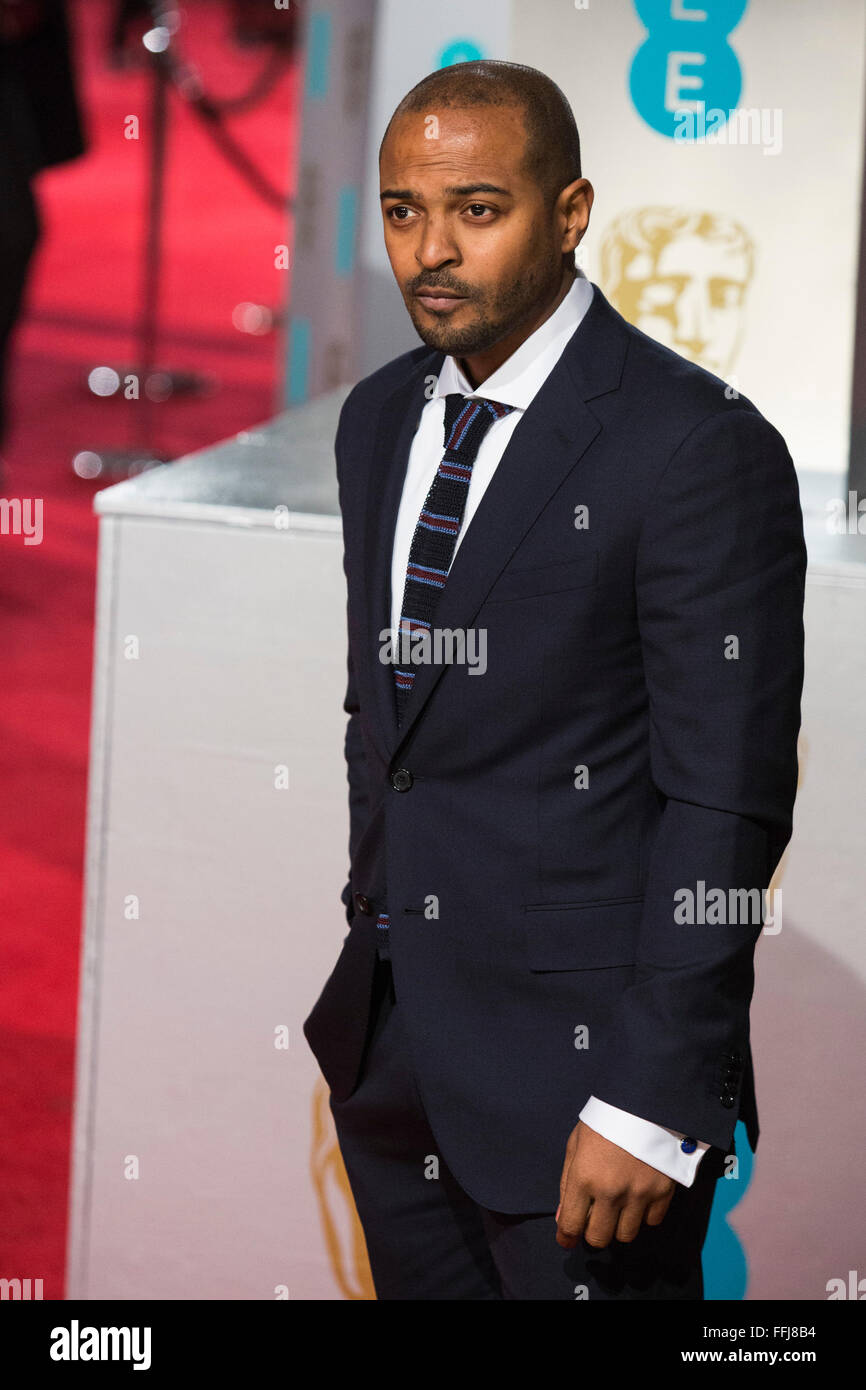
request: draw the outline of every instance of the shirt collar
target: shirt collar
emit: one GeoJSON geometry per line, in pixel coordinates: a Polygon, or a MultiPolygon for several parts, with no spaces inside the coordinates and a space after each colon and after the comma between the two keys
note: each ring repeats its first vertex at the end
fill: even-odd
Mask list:
{"type": "Polygon", "coordinates": [[[476,389],[471,386],[454,356],[446,356],[439,374],[435,396],[444,396],[457,391],[468,397],[484,397],[522,410],[527,408],[558,360],[568,341],[584,317],[593,296],[593,287],[581,270],[576,266],[576,277],[568,292],[555,311],[476,389]]]}

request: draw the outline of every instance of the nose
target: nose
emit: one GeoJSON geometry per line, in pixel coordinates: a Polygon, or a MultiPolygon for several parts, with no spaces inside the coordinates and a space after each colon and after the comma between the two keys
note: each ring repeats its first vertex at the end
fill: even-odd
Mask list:
{"type": "Polygon", "coordinates": [[[419,266],[426,270],[434,270],[445,265],[459,264],[460,257],[444,219],[428,216],[425,221],[416,251],[416,260],[419,266]]]}

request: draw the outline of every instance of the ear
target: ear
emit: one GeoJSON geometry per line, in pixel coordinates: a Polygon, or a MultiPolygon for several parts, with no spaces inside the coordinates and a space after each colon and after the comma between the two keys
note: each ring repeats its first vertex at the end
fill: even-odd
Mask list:
{"type": "Polygon", "coordinates": [[[594,197],[593,187],[587,179],[581,178],[574,181],[562,190],[557,201],[557,213],[562,218],[563,234],[561,249],[564,254],[573,252],[582,239],[588,225],[594,197]]]}

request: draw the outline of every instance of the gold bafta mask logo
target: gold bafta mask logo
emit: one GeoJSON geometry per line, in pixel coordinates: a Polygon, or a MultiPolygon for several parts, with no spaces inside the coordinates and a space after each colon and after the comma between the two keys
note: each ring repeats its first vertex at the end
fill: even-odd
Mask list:
{"type": "Polygon", "coordinates": [[[732,219],[709,212],[667,207],[651,206],[625,212],[606,228],[601,245],[601,286],[610,301],[630,323],[677,352],[722,377],[732,370],[743,336],[745,299],[754,271],[754,244],[742,226],[732,219]]]}
{"type": "Polygon", "coordinates": [[[312,1099],[312,1139],[311,1174],[318,1201],[326,1247],[335,1278],[345,1298],[351,1300],[375,1300],[375,1291],[370,1271],[362,1227],[358,1218],[338,1143],[329,1103],[329,1091],[322,1079],[317,1078],[312,1099]]]}

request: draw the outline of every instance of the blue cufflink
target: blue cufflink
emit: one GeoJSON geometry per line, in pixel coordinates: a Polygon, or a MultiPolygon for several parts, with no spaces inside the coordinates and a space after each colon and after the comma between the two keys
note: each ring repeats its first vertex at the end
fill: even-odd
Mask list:
{"type": "Polygon", "coordinates": [[[689,1155],[697,1150],[697,1140],[686,1136],[681,1142],[681,1151],[689,1155]]]}

